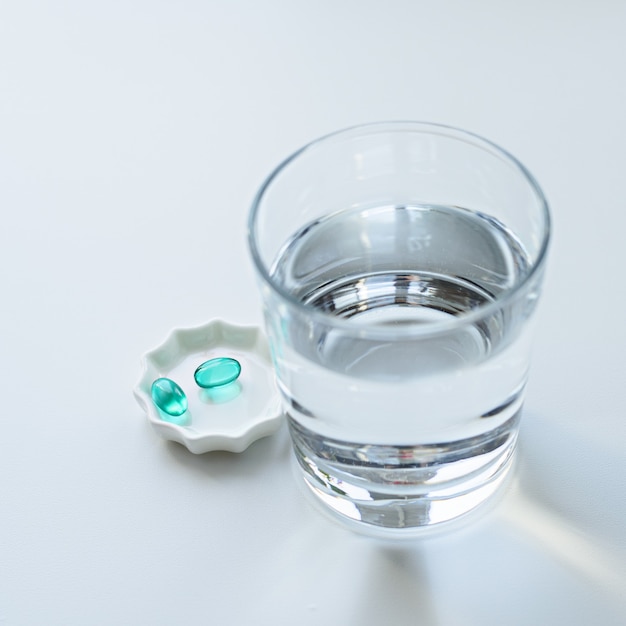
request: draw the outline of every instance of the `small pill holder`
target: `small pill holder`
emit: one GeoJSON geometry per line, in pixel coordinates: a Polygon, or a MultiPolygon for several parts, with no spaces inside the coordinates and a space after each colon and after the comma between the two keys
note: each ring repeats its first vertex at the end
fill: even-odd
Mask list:
{"type": "Polygon", "coordinates": [[[276,386],[267,341],[261,329],[255,326],[237,326],[221,320],[213,320],[203,325],[192,328],[180,328],[172,330],[164,342],[144,355],[141,361],[142,372],[134,391],[135,397],[156,432],[165,439],[180,443],[193,453],[198,454],[218,450],[241,452],[257,439],[270,435],[278,429],[283,419],[278,392],[276,386]],[[195,383],[194,374],[199,365],[209,360],[224,357],[235,359],[241,364],[241,373],[234,382],[211,389],[202,388],[195,383]],[[171,417],[156,407],[151,397],[151,384],[161,376],[174,381],[184,391],[188,401],[188,410],[180,417],[171,417]]]}

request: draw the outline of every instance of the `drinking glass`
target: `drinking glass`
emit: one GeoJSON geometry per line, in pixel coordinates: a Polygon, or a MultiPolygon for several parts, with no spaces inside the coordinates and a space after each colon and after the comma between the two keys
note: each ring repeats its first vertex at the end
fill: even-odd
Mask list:
{"type": "Polygon", "coordinates": [[[357,529],[374,534],[408,535],[462,517],[495,495],[512,466],[529,366],[532,328],[544,270],[550,230],[549,210],[543,193],[527,169],[509,153],[484,138],[456,128],[419,122],[389,122],[353,127],[316,140],[286,159],[267,178],[254,200],[249,219],[249,247],[258,277],[275,372],[301,477],[307,490],[329,513],[357,529]]]}

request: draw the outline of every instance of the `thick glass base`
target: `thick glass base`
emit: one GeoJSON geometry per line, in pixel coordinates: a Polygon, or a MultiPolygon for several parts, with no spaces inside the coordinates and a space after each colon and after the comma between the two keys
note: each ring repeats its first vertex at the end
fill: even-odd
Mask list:
{"type": "Polygon", "coordinates": [[[418,536],[428,530],[440,529],[493,501],[506,479],[514,457],[520,415],[519,411],[502,425],[482,435],[447,443],[412,446],[384,446],[352,444],[324,438],[305,429],[291,418],[289,422],[295,454],[308,495],[334,518],[358,532],[379,537],[398,538],[418,536]]]}

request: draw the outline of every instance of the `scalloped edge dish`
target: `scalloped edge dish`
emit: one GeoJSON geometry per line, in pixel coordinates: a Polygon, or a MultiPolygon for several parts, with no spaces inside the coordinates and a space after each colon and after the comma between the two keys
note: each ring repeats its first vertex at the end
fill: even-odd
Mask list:
{"type": "Polygon", "coordinates": [[[216,319],[200,326],[189,328],[177,328],[171,331],[163,343],[144,354],[141,360],[142,375],[132,392],[155,430],[164,439],[178,442],[195,454],[220,450],[241,453],[254,441],[272,434],[280,427],[283,417],[279,396],[275,382],[268,343],[261,329],[255,326],[240,326],[216,319]],[[169,377],[170,373],[190,359],[198,365],[209,357],[223,354],[236,354],[242,365],[241,380],[230,385],[237,385],[233,399],[217,402],[209,400],[203,402],[199,400],[206,391],[198,388],[193,380],[176,381],[190,398],[189,414],[178,420],[171,420],[154,405],[151,395],[152,382],[159,377],[169,377]],[[234,419],[230,422],[222,418],[214,424],[207,417],[211,411],[225,410],[217,406],[223,402],[234,419]]]}

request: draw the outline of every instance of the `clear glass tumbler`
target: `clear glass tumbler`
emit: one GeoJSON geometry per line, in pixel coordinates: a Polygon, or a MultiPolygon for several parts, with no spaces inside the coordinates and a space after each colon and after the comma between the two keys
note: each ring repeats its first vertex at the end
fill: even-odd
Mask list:
{"type": "Polygon", "coordinates": [[[507,152],[483,138],[455,128],[416,122],[390,122],[350,128],[312,142],[284,161],[265,181],[254,201],[249,220],[249,245],[259,279],[267,331],[294,449],[305,485],[326,510],[355,527],[376,534],[404,535],[463,516],[491,497],[502,483],[513,460],[528,369],[532,323],[542,280],[550,229],[549,210],[542,191],[524,166],[507,152]]]}

